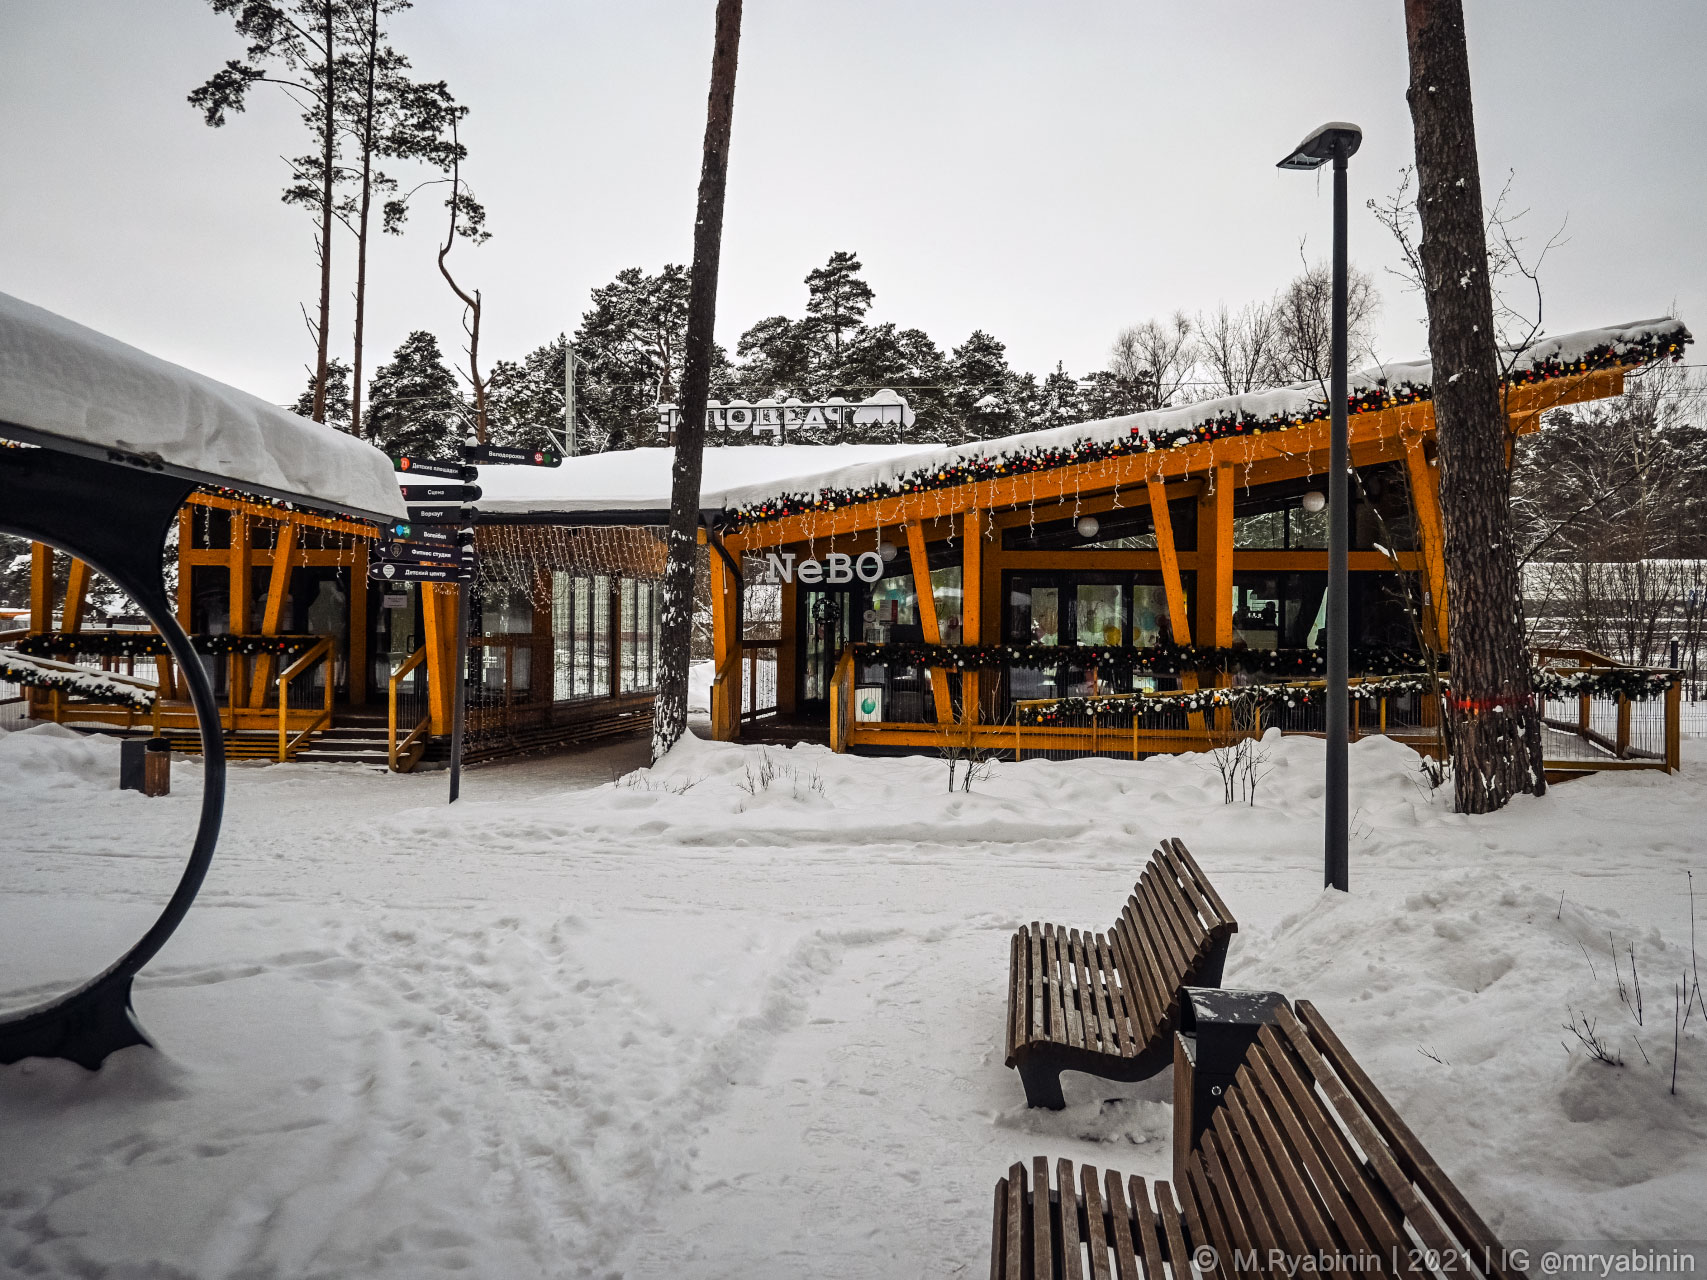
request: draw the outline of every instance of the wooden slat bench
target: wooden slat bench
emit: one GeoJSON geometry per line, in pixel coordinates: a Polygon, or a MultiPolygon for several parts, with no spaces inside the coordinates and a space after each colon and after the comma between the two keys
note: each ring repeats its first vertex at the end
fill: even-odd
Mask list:
{"type": "MultiPolygon", "coordinates": [[[[1204,1279],[1241,1274],[1425,1275],[1450,1280],[1516,1280],[1524,1275],[1522,1255],[1509,1255],[1310,1003],[1298,1001],[1295,1012],[1282,1004],[1251,1045],[1200,1140],[1176,1156],[1173,1181],[1151,1184],[1109,1170],[1098,1185],[1096,1170],[1085,1166],[1076,1179],[1072,1162],[1060,1160],[1055,1189],[1049,1187],[1046,1160],[1036,1160],[1029,1189],[1024,1165],[1015,1164],[996,1187],[991,1280],[1132,1280],[1166,1275],[1191,1280],[1194,1251],[1213,1248],[1218,1264],[1211,1272],[1195,1262],[1204,1279]]],[[[1189,1123],[1190,1103],[1176,1094],[1176,1126],[1189,1123]]]]}
{"type": "MultiPolygon", "coordinates": [[[[1033,1175],[1028,1188],[1026,1165],[1017,1162],[996,1186],[991,1271],[992,1280],[1134,1280],[1166,1277],[1169,1260],[1190,1257],[1181,1215],[1164,1180],[1147,1187],[1144,1179],[1109,1170],[1100,1182],[1094,1165],[1075,1166],[1065,1158],[1058,1160],[1056,1187],[1050,1188],[1047,1158],[1033,1160],[1033,1175]]],[[[1190,1265],[1172,1273],[1181,1280],[1191,1280],[1190,1265]]]]}
{"type": "Polygon", "coordinates": [[[1110,1080],[1131,1081],[1148,1078],[1170,1065],[1180,986],[1216,986],[1220,981],[1230,935],[1238,925],[1181,841],[1166,839],[1151,857],[1119,918],[1105,934],[1037,923],[1016,932],[1011,943],[1005,1065],[1019,1070],[1029,1106],[1059,1109],[1064,1106],[1058,1074],[1075,1069],[1110,1080]]]}

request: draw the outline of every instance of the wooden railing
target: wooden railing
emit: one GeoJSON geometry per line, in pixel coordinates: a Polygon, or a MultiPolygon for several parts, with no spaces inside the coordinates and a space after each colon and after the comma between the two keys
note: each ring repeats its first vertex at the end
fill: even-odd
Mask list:
{"type": "Polygon", "coordinates": [[[401,682],[425,660],[427,651],[424,645],[400,664],[390,677],[388,693],[388,764],[392,772],[403,772],[412,768],[424,750],[426,735],[431,722],[430,711],[399,742],[399,695],[401,682]],[[404,761],[400,768],[399,759],[404,761]]]}
{"type": "Polygon", "coordinates": [[[854,712],[854,652],[850,648],[844,650],[837,664],[830,686],[830,729],[832,750],[838,753],[847,752],[851,740],[854,712]]]}
{"type": "Polygon", "coordinates": [[[311,647],[280,673],[277,679],[278,698],[278,760],[287,761],[306,739],[331,720],[335,693],[335,637],[326,636],[311,647]],[[294,736],[290,734],[288,722],[288,690],[292,680],[322,659],[326,664],[324,683],[324,706],[320,714],[294,736]]]}
{"type": "Polygon", "coordinates": [[[738,677],[742,681],[739,696],[740,719],[744,723],[775,715],[777,711],[776,671],[780,640],[775,637],[763,638],[750,638],[743,641],[740,651],[743,659],[738,677]]]}
{"type": "Polygon", "coordinates": [[[1536,657],[1545,667],[1568,674],[1633,671],[1673,677],[1661,698],[1634,704],[1628,696],[1601,693],[1549,699],[1541,702],[1542,718],[1552,743],[1578,741],[1562,751],[1556,747],[1548,752],[1549,768],[1590,770],[1622,767],[1661,768],[1674,773],[1681,767],[1682,680],[1673,669],[1630,667],[1595,651],[1564,647],[1537,648],[1536,657]],[[1661,704],[1657,717],[1650,709],[1656,700],[1661,704]]]}

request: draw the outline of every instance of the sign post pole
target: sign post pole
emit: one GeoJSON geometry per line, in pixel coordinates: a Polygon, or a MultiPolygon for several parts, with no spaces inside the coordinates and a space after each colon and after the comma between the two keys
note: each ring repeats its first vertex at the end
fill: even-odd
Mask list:
{"type": "Polygon", "coordinates": [[[369,579],[382,582],[454,582],[457,586],[455,669],[451,687],[452,717],[449,804],[459,799],[465,730],[472,586],[479,564],[473,525],[477,514],[471,505],[484,495],[477,482],[482,463],[559,467],[563,455],[558,449],[484,445],[471,435],[461,444],[458,462],[401,456],[392,459],[397,473],[408,473],[411,481],[399,483],[409,521],[391,526],[388,540],[376,546],[369,579]]]}
{"type": "MultiPolygon", "coordinates": [[[[456,651],[454,680],[452,688],[452,729],[448,803],[454,804],[459,797],[466,715],[468,644],[471,609],[472,575],[457,585],[458,599],[456,613],[456,651]]],[[[460,456],[465,468],[469,470],[477,439],[470,437],[461,445],[460,456]]]]}
{"type": "Polygon", "coordinates": [[[470,623],[470,608],[471,580],[457,583],[458,599],[456,614],[457,641],[453,690],[450,772],[448,803],[455,803],[459,796],[466,709],[468,646],[468,631],[470,623]]]}

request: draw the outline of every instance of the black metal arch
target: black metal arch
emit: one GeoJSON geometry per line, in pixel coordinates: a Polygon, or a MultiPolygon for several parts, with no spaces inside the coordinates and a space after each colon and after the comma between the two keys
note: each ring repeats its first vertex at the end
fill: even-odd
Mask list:
{"type": "Polygon", "coordinates": [[[0,1065],[31,1056],[67,1058],[93,1071],[116,1049],[150,1043],[131,1010],[132,979],[177,929],[200,889],[216,845],[223,813],[226,767],[217,703],[205,669],[176,618],[165,586],[161,555],[170,525],[195,483],[138,459],[133,466],[51,448],[0,448],[0,530],[53,545],[85,561],[131,595],[154,623],[188,682],[199,725],[204,763],[204,785],[199,823],[184,873],[153,926],[109,968],[61,997],[0,1018],[0,1065]]]}

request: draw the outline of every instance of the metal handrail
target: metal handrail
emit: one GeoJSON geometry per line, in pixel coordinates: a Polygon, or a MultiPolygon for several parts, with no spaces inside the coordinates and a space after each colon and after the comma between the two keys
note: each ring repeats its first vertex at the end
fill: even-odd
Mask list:
{"type": "Polygon", "coordinates": [[[331,719],[335,692],[334,672],[331,668],[334,651],[334,636],[325,636],[288,667],[280,672],[277,678],[279,723],[279,761],[286,761],[305,739],[331,719]],[[287,689],[291,680],[322,657],[328,661],[325,683],[325,701],[322,713],[293,738],[289,734],[287,719],[288,710],[287,689]]]}
{"type": "Polygon", "coordinates": [[[403,678],[423,662],[427,653],[426,647],[422,646],[406,659],[392,674],[389,681],[388,700],[388,767],[395,772],[401,771],[398,765],[399,758],[420,738],[424,737],[431,720],[430,711],[406,736],[400,744],[398,740],[398,705],[400,684],[403,678]]]}

